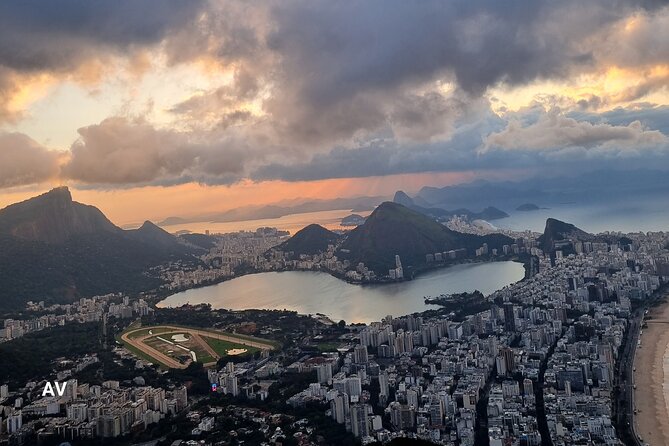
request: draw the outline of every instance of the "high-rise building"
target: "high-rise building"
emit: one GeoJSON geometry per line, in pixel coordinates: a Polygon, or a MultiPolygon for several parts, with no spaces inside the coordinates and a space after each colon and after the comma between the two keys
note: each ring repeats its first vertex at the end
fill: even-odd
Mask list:
{"type": "Polygon", "coordinates": [[[370,424],[369,420],[368,411],[369,406],[365,404],[357,404],[352,406],[351,407],[351,428],[353,435],[357,438],[362,438],[366,437],[370,435],[370,424]]]}
{"type": "Polygon", "coordinates": [[[527,378],[523,380],[523,390],[525,395],[531,395],[534,393],[533,382],[531,379],[527,378]]]}
{"type": "Polygon", "coordinates": [[[176,401],[177,405],[177,411],[181,411],[187,407],[187,389],[184,385],[174,390],[174,397],[176,401]]]}
{"type": "Polygon", "coordinates": [[[332,418],[338,423],[343,425],[346,421],[346,416],[350,413],[349,400],[348,395],[344,393],[338,393],[331,401],[331,408],[332,418]]]}
{"type": "Polygon", "coordinates": [[[513,303],[508,302],[504,304],[504,312],[505,330],[509,332],[513,332],[516,330],[515,317],[515,312],[513,303]]]}
{"type": "Polygon", "coordinates": [[[360,377],[357,375],[353,375],[346,378],[345,383],[346,389],[346,393],[351,396],[360,396],[362,393],[362,385],[360,377]]]}
{"type": "Polygon", "coordinates": [[[403,269],[399,254],[395,256],[395,261],[396,267],[394,270],[394,275],[396,279],[402,279],[403,277],[403,269]]]}
{"type": "Polygon", "coordinates": [[[98,436],[105,438],[117,437],[121,435],[121,418],[117,415],[110,414],[108,415],[103,415],[97,418],[97,428],[98,436]]]}
{"type": "Polygon", "coordinates": [[[6,421],[7,431],[8,434],[12,434],[17,432],[21,429],[22,425],[22,412],[19,410],[9,415],[6,421]]]}
{"type": "Polygon", "coordinates": [[[444,416],[444,407],[440,401],[438,397],[434,397],[429,405],[430,423],[431,426],[440,428],[443,424],[444,416]]]}
{"type": "Polygon", "coordinates": [[[317,374],[317,378],[319,383],[328,383],[332,378],[332,364],[329,362],[318,365],[316,368],[317,374]]]}
{"type": "Polygon", "coordinates": [[[416,409],[408,405],[404,405],[396,401],[389,404],[390,412],[391,422],[397,430],[410,429],[416,425],[416,409]]]}
{"type": "Polygon", "coordinates": [[[384,395],[387,396],[389,392],[389,377],[387,371],[384,370],[383,372],[379,373],[378,377],[380,390],[380,395],[384,395]]]}
{"type": "Polygon", "coordinates": [[[508,347],[500,349],[500,354],[504,359],[507,374],[512,374],[515,368],[515,362],[514,353],[513,349],[508,347]]]}
{"type": "Polygon", "coordinates": [[[86,421],[88,414],[88,405],[85,403],[73,403],[66,406],[66,415],[68,419],[77,422],[82,422],[86,421]]]}
{"type": "Polygon", "coordinates": [[[406,393],[407,405],[412,406],[416,409],[418,409],[419,405],[419,392],[415,389],[408,389],[406,393]]]}
{"type": "Polygon", "coordinates": [[[236,375],[232,374],[226,375],[223,385],[225,393],[230,394],[234,396],[238,396],[239,394],[238,379],[236,375]]]}
{"type": "Polygon", "coordinates": [[[518,396],[520,395],[520,390],[519,383],[514,380],[507,380],[502,383],[502,392],[504,397],[506,398],[518,396]]]}
{"type": "Polygon", "coordinates": [[[364,345],[359,345],[354,348],[354,362],[357,364],[364,364],[368,363],[368,351],[366,346],[364,345]]]}
{"type": "Polygon", "coordinates": [[[504,358],[501,354],[496,357],[496,367],[497,375],[500,376],[505,376],[507,373],[506,363],[504,358]]]}

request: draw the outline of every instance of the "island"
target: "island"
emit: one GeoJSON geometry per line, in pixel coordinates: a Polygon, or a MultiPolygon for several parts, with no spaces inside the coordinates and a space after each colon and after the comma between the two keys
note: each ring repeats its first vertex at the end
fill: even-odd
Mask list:
{"type": "Polygon", "coordinates": [[[516,209],[518,211],[525,211],[523,212],[529,211],[533,211],[540,210],[541,208],[535,204],[531,203],[520,204],[516,209]]]}
{"type": "Polygon", "coordinates": [[[353,227],[361,225],[365,222],[366,218],[358,214],[350,214],[342,219],[340,225],[343,226],[349,227],[353,227]]]}

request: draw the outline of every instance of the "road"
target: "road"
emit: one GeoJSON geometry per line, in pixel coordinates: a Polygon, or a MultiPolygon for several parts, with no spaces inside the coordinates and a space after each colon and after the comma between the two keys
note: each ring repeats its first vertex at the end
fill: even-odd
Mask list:
{"type": "Polygon", "coordinates": [[[634,421],[634,363],[635,355],[641,328],[643,324],[643,318],[645,307],[641,307],[636,312],[631,319],[623,350],[619,361],[618,374],[616,380],[620,394],[616,401],[616,416],[618,428],[621,428],[627,432],[618,432],[619,437],[624,438],[627,444],[631,444],[637,446],[642,446],[635,432],[634,421]]]}

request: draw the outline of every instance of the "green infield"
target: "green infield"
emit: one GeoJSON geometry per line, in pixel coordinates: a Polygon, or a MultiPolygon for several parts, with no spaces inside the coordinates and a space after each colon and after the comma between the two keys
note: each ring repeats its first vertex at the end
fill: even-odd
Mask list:
{"type": "MultiPolygon", "coordinates": [[[[163,327],[148,327],[140,330],[133,331],[129,334],[129,338],[138,338],[142,336],[151,335],[155,335],[167,332],[173,330],[163,327]]],[[[130,331],[129,328],[126,332],[130,331]]]]}
{"type": "Polygon", "coordinates": [[[264,348],[269,350],[277,348],[277,343],[254,337],[232,334],[214,330],[171,325],[150,326],[140,327],[136,325],[132,325],[119,336],[119,340],[133,353],[140,358],[149,360],[155,364],[172,368],[186,368],[193,360],[208,365],[215,364],[220,357],[242,355],[252,355],[264,348]]]}
{"type": "Polygon", "coordinates": [[[224,340],[216,339],[208,337],[203,336],[203,338],[207,343],[216,353],[222,357],[227,356],[231,354],[244,355],[249,354],[253,354],[260,350],[257,348],[248,346],[241,344],[231,342],[224,340]]]}

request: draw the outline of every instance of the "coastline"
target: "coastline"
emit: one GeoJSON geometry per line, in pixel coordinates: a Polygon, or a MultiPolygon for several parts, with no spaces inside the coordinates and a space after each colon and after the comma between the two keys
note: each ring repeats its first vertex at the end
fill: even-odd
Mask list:
{"type": "Polygon", "coordinates": [[[634,405],[637,412],[633,419],[635,431],[642,442],[654,446],[669,445],[669,411],[666,393],[669,389],[665,383],[669,375],[669,302],[665,302],[649,310],[647,325],[640,338],[641,342],[641,348],[637,347],[634,360],[634,383],[636,387],[634,391],[634,405]]]}

